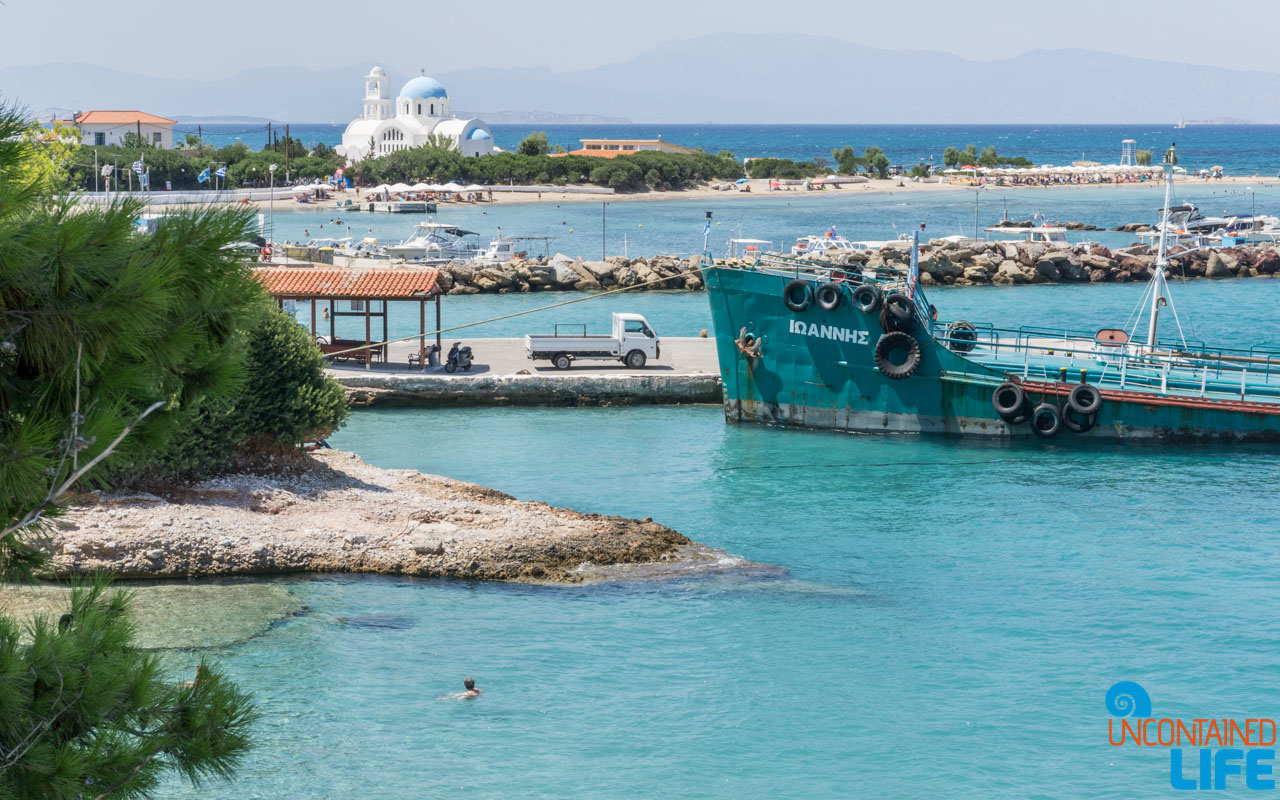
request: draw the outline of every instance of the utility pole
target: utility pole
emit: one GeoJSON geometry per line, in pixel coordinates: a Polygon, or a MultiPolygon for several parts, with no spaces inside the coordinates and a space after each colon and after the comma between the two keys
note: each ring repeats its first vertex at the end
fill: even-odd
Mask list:
{"type": "Polygon", "coordinates": [[[99,178],[98,155],[97,149],[95,147],[94,154],[95,161],[94,164],[95,186],[95,194],[99,193],[99,178]]]}
{"type": "Polygon", "coordinates": [[[606,237],[607,233],[606,222],[606,210],[608,203],[602,200],[602,252],[601,259],[605,260],[606,237]]]}
{"type": "Polygon", "coordinates": [[[289,165],[290,133],[290,125],[286,123],[285,163],[286,175],[286,183],[288,183],[290,178],[289,165]]]}
{"type": "Polygon", "coordinates": [[[138,145],[140,148],[142,145],[142,140],[140,126],[140,117],[136,122],[136,133],[138,145]]]}
{"type": "Polygon", "coordinates": [[[973,189],[975,196],[974,229],[973,238],[975,239],[979,238],[978,234],[979,218],[979,196],[984,187],[980,185],[973,189]]]}

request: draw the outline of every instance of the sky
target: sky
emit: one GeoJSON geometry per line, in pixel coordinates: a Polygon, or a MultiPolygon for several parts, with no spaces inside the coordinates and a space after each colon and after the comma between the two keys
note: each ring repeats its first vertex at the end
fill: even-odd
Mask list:
{"type": "Polygon", "coordinates": [[[1077,0],[1069,4],[1010,1],[957,3],[952,0],[898,0],[871,4],[841,0],[648,0],[641,2],[574,2],[391,0],[355,4],[347,0],[219,0],[215,3],[137,1],[113,6],[96,0],[0,0],[0,33],[5,33],[0,67],[85,63],[154,76],[217,79],[257,66],[327,66],[380,61],[396,64],[422,61],[429,72],[478,67],[546,67],[563,71],[623,61],[659,43],[721,33],[813,33],[892,50],[938,50],[974,60],[998,60],[1038,48],[1086,48],[1146,58],[1280,73],[1274,54],[1274,35],[1280,24],[1280,3],[1255,1],[1236,7],[1248,22],[1206,13],[1203,0],[1077,0]]]}

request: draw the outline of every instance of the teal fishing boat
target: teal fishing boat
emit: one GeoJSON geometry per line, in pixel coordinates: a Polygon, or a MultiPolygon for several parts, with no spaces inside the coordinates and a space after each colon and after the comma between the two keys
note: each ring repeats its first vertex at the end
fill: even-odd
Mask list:
{"type": "MultiPolygon", "coordinates": [[[[780,256],[762,256],[749,266],[716,266],[706,271],[728,422],[882,433],[922,433],[1013,438],[1143,439],[1161,441],[1280,441],[1280,349],[1263,346],[1213,347],[1185,339],[1166,282],[1169,244],[1161,237],[1153,276],[1130,326],[1078,332],[939,319],[918,281],[918,231],[909,270],[875,269],[780,256]],[[1158,327],[1171,316],[1178,335],[1161,339],[1158,327]]],[[[1172,147],[1166,155],[1166,210],[1176,161],[1172,147]]]]}

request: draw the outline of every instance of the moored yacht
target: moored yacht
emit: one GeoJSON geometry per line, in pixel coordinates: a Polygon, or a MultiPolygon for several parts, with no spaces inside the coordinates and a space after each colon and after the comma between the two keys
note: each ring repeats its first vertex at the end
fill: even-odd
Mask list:
{"type": "Polygon", "coordinates": [[[417,223],[412,234],[404,242],[384,248],[391,257],[426,263],[439,263],[470,260],[483,251],[478,244],[478,234],[453,225],[431,221],[417,223]]]}

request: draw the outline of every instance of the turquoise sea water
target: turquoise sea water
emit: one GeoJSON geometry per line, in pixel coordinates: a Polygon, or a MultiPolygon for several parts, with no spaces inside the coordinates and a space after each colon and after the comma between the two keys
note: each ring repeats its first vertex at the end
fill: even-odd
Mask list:
{"type": "MultiPolygon", "coordinates": [[[[575,587],[543,587],[343,576],[281,580],[306,609],[255,638],[213,653],[263,706],[259,746],[233,785],[165,788],[173,798],[670,797],[715,798],[1152,797],[1171,791],[1165,750],[1109,747],[1104,693],[1117,680],[1135,680],[1149,689],[1157,717],[1275,716],[1280,640],[1279,455],[1274,448],[1083,447],[1067,441],[1018,444],[801,432],[725,424],[715,406],[616,409],[484,409],[359,411],[332,441],[380,466],[413,468],[480,482],[529,499],[603,513],[652,517],[737,558],[776,566],[775,570],[732,569],[713,577],[575,587]],[[487,692],[476,702],[435,701],[468,674],[487,692]]],[[[933,294],[946,315],[1090,326],[1122,319],[1137,298],[1132,286],[952,290],[933,294]]],[[[1181,313],[1205,333],[1280,339],[1276,281],[1199,282],[1175,287],[1181,313]]],[[[199,653],[178,651],[169,661],[185,669],[199,653]]]]}
{"type": "MultiPolygon", "coordinates": [[[[881,146],[894,164],[940,163],[946,146],[964,147],[971,143],[980,148],[993,144],[1001,154],[1026,157],[1038,164],[1066,165],[1075,160],[1093,160],[1105,163],[1118,163],[1122,139],[1134,138],[1138,148],[1159,153],[1172,142],[1178,142],[1183,165],[1193,169],[1221,165],[1234,174],[1276,175],[1280,163],[1276,148],[1277,125],[1252,125],[1192,126],[1179,130],[1170,123],[1102,125],[795,125],[694,124],[491,125],[497,147],[513,151],[524,137],[535,131],[546,131],[550,143],[576,149],[583,138],[660,138],[713,153],[729,149],[738,157],[770,157],[808,160],[817,157],[830,159],[830,150],[848,145],[860,152],[868,145],[881,146]]],[[[216,124],[199,126],[207,142],[221,147],[239,140],[258,150],[267,142],[267,125],[216,124]]],[[[345,124],[292,124],[289,133],[309,147],[321,143],[332,146],[340,143],[345,124]]],[[[175,126],[176,134],[197,133],[197,125],[182,123],[175,126]]],[[[283,136],[283,126],[275,126],[276,133],[283,136]]]]}
{"type": "MultiPolygon", "coordinates": [[[[832,226],[852,240],[890,240],[925,223],[925,238],[974,234],[975,193],[963,190],[879,194],[849,188],[799,196],[784,192],[769,196],[612,202],[603,210],[600,202],[514,202],[501,196],[494,205],[441,204],[436,219],[477,232],[486,245],[500,227],[506,236],[551,236],[550,251],[597,260],[600,256],[702,253],[705,212],[714,213],[708,247],[715,257],[724,257],[730,236],[764,239],[788,249],[797,237],[824,233],[832,226]]],[[[1010,219],[1029,220],[1038,213],[1059,222],[1078,221],[1104,228],[1132,222],[1156,223],[1164,198],[1163,184],[1113,187],[1063,187],[1044,189],[984,190],[977,200],[978,230],[996,223],[1007,213],[1010,219]]],[[[421,216],[305,209],[290,201],[280,201],[273,212],[264,207],[264,226],[274,225],[276,241],[304,241],[312,237],[374,236],[382,243],[396,243],[408,237],[421,216]]],[[[1173,196],[1176,202],[1193,202],[1207,214],[1248,213],[1256,206],[1258,213],[1280,214],[1280,185],[1274,180],[1258,182],[1251,196],[1243,187],[1177,182],[1173,196]]],[[[1101,231],[1068,233],[1073,241],[1094,240],[1113,247],[1136,243],[1135,235],[1101,231]]]]}

